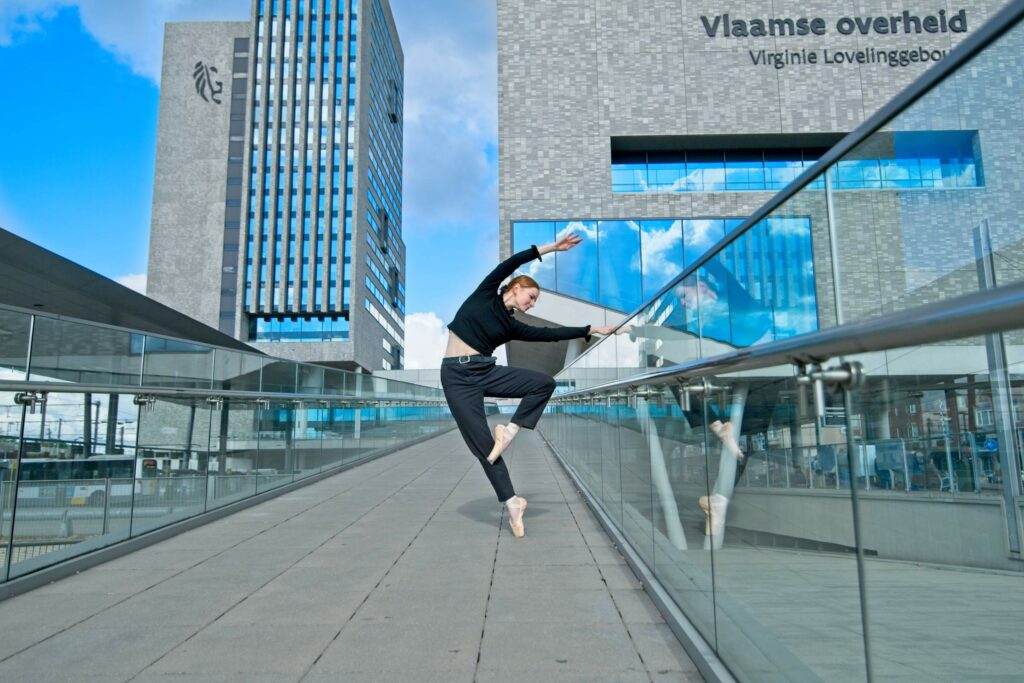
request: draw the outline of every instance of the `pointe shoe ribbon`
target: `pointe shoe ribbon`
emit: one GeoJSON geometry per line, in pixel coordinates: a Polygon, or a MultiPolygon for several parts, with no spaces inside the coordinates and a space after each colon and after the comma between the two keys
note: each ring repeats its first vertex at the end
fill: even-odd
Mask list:
{"type": "Polygon", "coordinates": [[[508,446],[512,439],[508,432],[505,425],[500,424],[495,427],[495,443],[487,459],[488,464],[494,464],[508,446]]]}

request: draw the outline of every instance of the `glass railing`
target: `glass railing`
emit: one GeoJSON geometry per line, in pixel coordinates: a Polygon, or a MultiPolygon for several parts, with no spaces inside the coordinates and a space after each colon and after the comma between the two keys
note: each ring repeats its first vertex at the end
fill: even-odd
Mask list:
{"type": "Polygon", "coordinates": [[[454,427],[440,390],[393,380],[100,325],[0,308],[0,562],[3,580],[13,579],[86,553],[323,472],[368,459],[454,427]]]}
{"type": "Polygon", "coordinates": [[[1019,111],[1024,110],[1024,92],[1005,83],[1024,76],[1024,3],[1016,2],[901,98],[828,153],[817,166],[784,191],[557,376],[559,389],[541,431],[636,555],[733,674],[740,680],[987,680],[1019,678],[1024,645],[1014,629],[1024,582],[1022,467],[1024,428],[1024,214],[1019,178],[1023,175],[1019,111]],[[874,157],[893,131],[976,130],[986,182],[971,189],[833,193],[829,173],[851,159],[874,157]],[[780,271],[760,283],[740,277],[735,264],[773,220],[808,219],[814,248],[803,272],[780,271]],[[813,272],[813,292],[795,289],[806,273],[813,272]]]}

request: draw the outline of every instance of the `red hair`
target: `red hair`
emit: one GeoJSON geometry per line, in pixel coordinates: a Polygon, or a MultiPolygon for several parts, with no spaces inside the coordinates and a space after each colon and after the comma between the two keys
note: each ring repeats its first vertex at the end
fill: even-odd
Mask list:
{"type": "Polygon", "coordinates": [[[531,288],[539,290],[541,289],[538,283],[534,279],[527,275],[519,275],[514,278],[504,285],[499,290],[499,296],[502,296],[516,285],[520,285],[527,289],[531,288]]]}

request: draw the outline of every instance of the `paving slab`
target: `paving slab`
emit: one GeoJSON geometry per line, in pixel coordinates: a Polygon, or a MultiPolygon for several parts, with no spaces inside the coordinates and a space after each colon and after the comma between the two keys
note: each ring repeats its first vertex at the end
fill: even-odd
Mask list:
{"type": "Polygon", "coordinates": [[[518,493],[528,498],[525,539],[515,539],[480,467],[455,431],[427,441],[44,587],[0,603],[0,626],[7,635],[0,644],[0,680],[169,682],[302,681],[470,682],[477,681],[699,681],[695,668],[548,449],[533,432],[522,431],[507,456],[518,493]]]}

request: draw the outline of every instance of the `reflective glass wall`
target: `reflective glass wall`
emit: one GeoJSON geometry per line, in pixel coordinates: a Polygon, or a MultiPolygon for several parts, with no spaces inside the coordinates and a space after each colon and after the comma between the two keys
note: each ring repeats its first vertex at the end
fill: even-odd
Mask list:
{"type": "Polygon", "coordinates": [[[103,326],[0,308],[0,564],[2,580],[18,577],[47,566],[284,485],[397,448],[454,427],[440,390],[390,380],[103,326]]]}
{"type": "MultiPolygon", "coordinates": [[[[537,245],[550,243],[571,232],[581,237],[583,242],[569,252],[556,252],[527,265],[522,271],[534,278],[542,288],[624,312],[636,310],[743,222],[738,218],[709,218],[705,219],[518,222],[513,225],[513,250],[518,251],[537,245]]],[[[719,340],[745,345],[764,335],[771,340],[817,329],[811,216],[796,214],[788,216],[773,216],[744,233],[735,244],[708,265],[702,287],[717,294],[714,304],[705,296],[705,317],[721,317],[727,308],[747,311],[762,310],[763,331],[751,340],[752,330],[738,330],[727,317],[720,319],[719,340]]]]}
{"type": "Polygon", "coordinates": [[[745,225],[697,262],[692,262],[607,337],[558,374],[559,393],[540,428],[700,633],[739,680],[1015,680],[1021,677],[1024,645],[1015,628],[1024,602],[1022,451],[1024,443],[1024,332],[993,319],[990,333],[964,339],[944,329],[921,345],[885,348],[829,360],[861,363],[866,375],[861,385],[824,394],[820,408],[796,364],[731,371],[745,349],[789,336],[789,359],[821,360],[820,349],[799,346],[801,335],[1024,281],[1022,175],[1021,90],[1005,84],[1024,75],[1024,29],[1017,26],[872,133],[754,224],[745,225]],[[866,160],[891,158],[897,145],[924,139],[930,131],[956,131],[947,138],[971,139],[973,166],[959,169],[965,183],[877,186],[865,191],[848,191],[841,184],[859,167],[862,181],[882,178],[866,160]],[[806,252],[788,242],[778,268],[770,258],[743,261],[747,253],[775,254],[771,231],[809,234],[806,252]],[[656,369],[668,372],[650,385],[642,378],[656,369]]]}

